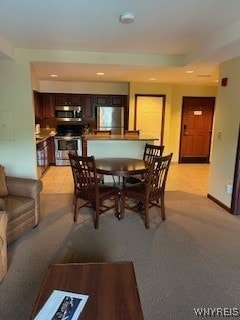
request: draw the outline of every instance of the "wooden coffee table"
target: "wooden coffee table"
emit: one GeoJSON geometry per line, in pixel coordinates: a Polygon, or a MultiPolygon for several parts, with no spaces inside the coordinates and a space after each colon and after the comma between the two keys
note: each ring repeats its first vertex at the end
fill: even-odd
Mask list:
{"type": "Polygon", "coordinates": [[[79,317],[80,320],[118,320],[125,319],[132,320],[143,319],[143,317],[136,280],[132,262],[107,262],[105,263],[82,263],[60,264],[51,265],[49,269],[37,299],[36,304],[31,315],[30,319],[33,319],[42,307],[49,297],[54,289],[90,295],[82,312],[79,317]]]}

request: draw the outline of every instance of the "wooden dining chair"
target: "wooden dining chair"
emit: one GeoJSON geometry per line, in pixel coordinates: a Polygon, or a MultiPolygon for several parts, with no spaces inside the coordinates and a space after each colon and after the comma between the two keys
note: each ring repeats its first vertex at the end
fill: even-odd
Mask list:
{"type": "MultiPolygon", "coordinates": [[[[100,137],[107,137],[111,136],[112,132],[111,130],[94,130],[94,134],[100,137]]],[[[116,181],[114,176],[112,174],[113,184],[116,185],[116,181]]]]}
{"type": "Polygon", "coordinates": [[[117,187],[105,185],[100,183],[97,176],[95,160],[94,156],[86,157],[78,156],[70,154],[69,153],[69,157],[73,176],[74,184],[74,215],[73,220],[76,221],[78,209],[87,206],[91,206],[95,213],[93,219],[95,228],[98,228],[99,224],[99,215],[115,207],[115,210],[118,211],[118,204],[119,190],[117,187]],[[115,202],[111,205],[104,205],[105,200],[112,200],[113,197],[115,202]],[[80,205],[78,203],[79,198],[80,199],[84,200],[84,204],[80,205]]]}
{"type": "Polygon", "coordinates": [[[124,130],[124,135],[126,136],[135,137],[139,137],[140,133],[140,130],[124,130]]]}
{"type": "MultiPolygon", "coordinates": [[[[77,156],[79,155],[77,150],[68,149],[68,156],[69,154],[77,156]]],[[[104,183],[104,175],[100,174],[97,174],[97,178],[99,182],[104,183]]]]}
{"type": "MultiPolygon", "coordinates": [[[[145,146],[143,156],[143,160],[148,161],[146,162],[152,163],[154,157],[158,156],[162,156],[164,148],[164,145],[156,146],[158,145],[153,145],[146,143],[145,146]]],[[[140,175],[136,176],[131,176],[125,179],[125,184],[127,183],[131,184],[135,184],[140,182],[144,179],[144,175],[140,175]]]]}
{"type": "Polygon", "coordinates": [[[111,136],[112,132],[111,130],[94,130],[94,134],[98,136],[111,136]]]}
{"type": "Polygon", "coordinates": [[[154,157],[153,161],[149,170],[146,174],[146,179],[142,182],[135,185],[124,188],[121,191],[121,200],[120,213],[123,218],[124,214],[124,210],[127,209],[139,212],[143,212],[145,221],[145,226],[148,230],[149,226],[149,208],[153,206],[158,206],[161,210],[161,216],[164,221],[165,219],[165,187],[169,168],[172,157],[172,153],[168,154],[170,155],[159,157],[154,157]],[[127,203],[126,198],[133,198],[136,202],[133,207],[127,203]]]}

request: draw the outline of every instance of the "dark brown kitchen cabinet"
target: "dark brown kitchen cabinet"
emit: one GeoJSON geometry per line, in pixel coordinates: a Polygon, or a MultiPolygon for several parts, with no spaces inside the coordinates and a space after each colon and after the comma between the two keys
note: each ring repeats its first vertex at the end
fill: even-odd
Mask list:
{"type": "Polygon", "coordinates": [[[57,106],[72,105],[77,106],[81,106],[82,104],[82,95],[78,94],[57,94],[59,93],[55,94],[55,105],[57,106]]]}
{"type": "Polygon", "coordinates": [[[108,96],[106,95],[96,95],[95,97],[95,101],[96,105],[108,105],[108,96]]]}
{"type": "Polygon", "coordinates": [[[42,97],[40,93],[36,91],[33,91],[34,103],[35,118],[37,119],[41,119],[42,117],[42,97]]]}
{"type": "Polygon", "coordinates": [[[113,106],[126,107],[127,103],[127,96],[125,95],[95,95],[95,104],[98,105],[113,106]]]}
{"type": "Polygon", "coordinates": [[[87,155],[87,141],[83,136],[82,141],[82,156],[86,157],[87,155]]]}
{"type": "Polygon", "coordinates": [[[94,96],[92,95],[82,95],[82,97],[83,119],[84,122],[90,121],[94,121],[95,119],[94,102],[94,96]]]}
{"type": "Polygon", "coordinates": [[[43,93],[42,96],[42,106],[43,118],[48,119],[54,119],[55,117],[55,99],[55,95],[51,93],[43,93]]]}
{"type": "Polygon", "coordinates": [[[48,149],[47,148],[48,157],[48,165],[54,165],[55,163],[55,152],[54,137],[50,137],[47,139],[47,143],[48,149]]]}
{"type": "Polygon", "coordinates": [[[109,98],[110,101],[110,105],[113,106],[118,106],[125,107],[126,105],[126,100],[127,102],[126,96],[122,95],[111,95],[109,98]]]}
{"type": "Polygon", "coordinates": [[[55,154],[54,143],[54,139],[53,137],[49,137],[48,139],[44,141],[37,144],[37,162],[38,170],[41,174],[50,166],[48,165],[53,165],[55,162],[55,154]]]}

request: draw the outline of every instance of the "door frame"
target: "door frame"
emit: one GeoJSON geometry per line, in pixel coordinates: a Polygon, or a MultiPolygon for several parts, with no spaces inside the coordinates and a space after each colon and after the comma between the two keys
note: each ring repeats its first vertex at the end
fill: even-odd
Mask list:
{"type": "Polygon", "coordinates": [[[215,97],[207,96],[183,96],[182,99],[182,106],[181,115],[180,132],[179,150],[178,161],[178,163],[186,163],[181,161],[181,153],[182,141],[183,123],[183,115],[184,99],[189,98],[195,98],[200,99],[198,98],[203,98],[210,99],[208,98],[214,99],[214,104],[213,108],[212,119],[211,134],[209,147],[208,154],[208,158],[206,163],[207,163],[211,162],[209,161],[211,152],[212,140],[212,132],[214,116],[215,106],[216,99],[215,97]]]}
{"type": "Polygon", "coordinates": [[[137,98],[140,97],[155,97],[162,98],[162,116],[161,123],[160,140],[160,145],[164,144],[163,143],[164,133],[165,115],[166,96],[167,95],[159,94],[135,94],[135,98],[134,113],[134,130],[137,130],[136,126],[137,124],[137,98]]]}
{"type": "Polygon", "coordinates": [[[240,215],[240,127],[239,129],[238,142],[237,147],[236,158],[234,175],[233,186],[233,190],[231,202],[231,207],[230,212],[235,215],[240,215]]]}

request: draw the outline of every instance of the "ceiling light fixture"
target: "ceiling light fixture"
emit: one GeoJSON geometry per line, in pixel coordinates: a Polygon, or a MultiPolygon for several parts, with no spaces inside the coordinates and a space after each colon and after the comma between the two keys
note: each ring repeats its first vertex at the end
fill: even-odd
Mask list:
{"type": "Polygon", "coordinates": [[[156,81],[158,79],[155,77],[150,77],[149,80],[152,81],[156,81]]]}
{"type": "Polygon", "coordinates": [[[59,76],[56,74],[50,74],[50,77],[55,78],[59,76]]]}
{"type": "Polygon", "coordinates": [[[103,72],[97,72],[96,74],[99,76],[104,76],[106,74],[103,72]]]}
{"type": "Polygon", "coordinates": [[[128,24],[133,23],[135,18],[134,19],[134,15],[131,13],[125,13],[119,16],[121,17],[119,18],[121,23],[128,24]]]}
{"type": "Polygon", "coordinates": [[[197,77],[208,78],[206,77],[211,77],[211,75],[208,75],[201,74],[197,75],[197,77]]]}
{"type": "Polygon", "coordinates": [[[185,72],[185,73],[190,74],[194,73],[194,71],[192,70],[188,70],[186,71],[185,72]]]}

